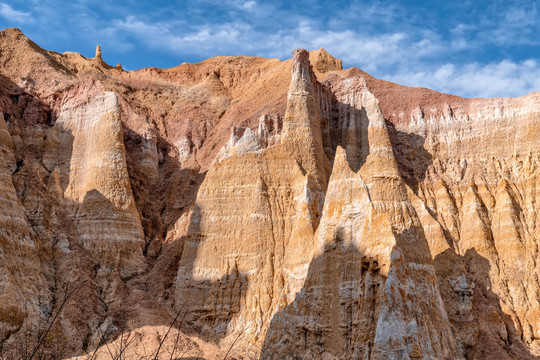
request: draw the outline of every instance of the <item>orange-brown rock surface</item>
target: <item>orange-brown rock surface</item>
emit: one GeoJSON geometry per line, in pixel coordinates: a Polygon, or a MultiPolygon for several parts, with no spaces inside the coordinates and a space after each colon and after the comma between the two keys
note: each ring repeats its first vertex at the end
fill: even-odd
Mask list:
{"type": "Polygon", "coordinates": [[[534,93],[518,98],[466,99],[421,88],[411,88],[376,79],[356,68],[343,70],[341,62],[323,50],[296,50],[291,61],[248,57],[218,57],[169,69],[150,68],[126,72],[103,62],[99,47],[94,58],[43,50],[16,29],[0,30],[0,358],[22,357],[38,343],[46,325],[54,323],[38,350],[43,357],[64,358],[87,354],[85,358],[110,358],[121,352],[126,359],[169,358],[354,359],[533,359],[540,356],[540,93],[534,93]],[[173,331],[166,331],[175,318],[173,331]]]}

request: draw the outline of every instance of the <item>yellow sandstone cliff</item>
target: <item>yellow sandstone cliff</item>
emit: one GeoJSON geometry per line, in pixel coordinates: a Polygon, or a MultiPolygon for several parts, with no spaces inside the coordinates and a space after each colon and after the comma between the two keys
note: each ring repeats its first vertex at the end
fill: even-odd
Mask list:
{"type": "Polygon", "coordinates": [[[230,358],[293,359],[533,359],[540,356],[540,141],[540,93],[533,93],[519,98],[467,99],[378,80],[356,68],[343,70],[341,62],[323,50],[295,50],[290,61],[248,57],[218,57],[169,69],[150,68],[127,72],[76,53],[59,54],[41,49],[16,29],[0,30],[0,351],[5,358],[21,356],[23,342],[38,343],[43,326],[60,313],[41,352],[62,359],[87,353],[87,358],[110,358],[110,351],[135,360],[156,351],[174,317],[175,326],[157,358],[230,358]],[[68,289],[74,290],[64,307],[60,308],[68,289]]]}

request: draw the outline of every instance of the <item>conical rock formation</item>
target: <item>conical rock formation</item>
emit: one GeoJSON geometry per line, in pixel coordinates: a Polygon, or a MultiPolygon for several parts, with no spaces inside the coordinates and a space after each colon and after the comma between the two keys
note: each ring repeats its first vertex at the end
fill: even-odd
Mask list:
{"type": "Polygon", "coordinates": [[[23,344],[37,344],[40,329],[60,311],[39,356],[67,359],[88,352],[87,358],[106,357],[129,342],[121,357],[137,359],[145,351],[156,351],[173,318],[179,314],[159,356],[223,359],[226,353],[236,358],[371,359],[533,359],[540,354],[539,312],[540,164],[539,154],[540,92],[516,98],[465,99],[420,88],[411,88],[373,78],[357,68],[341,70],[341,62],[323,50],[297,50],[289,61],[249,57],[218,57],[169,69],[120,70],[73,52],[60,54],[42,49],[16,29],[0,30],[0,263],[0,351],[5,358],[25,358],[23,344]],[[61,310],[66,289],[76,289],[61,310]]]}

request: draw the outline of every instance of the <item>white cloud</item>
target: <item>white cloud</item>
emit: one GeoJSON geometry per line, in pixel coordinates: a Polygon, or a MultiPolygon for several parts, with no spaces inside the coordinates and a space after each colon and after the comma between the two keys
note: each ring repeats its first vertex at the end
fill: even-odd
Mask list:
{"type": "MultiPolygon", "coordinates": [[[[247,54],[285,59],[290,57],[293,49],[303,47],[310,50],[323,47],[331,54],[342,59],[347,66],[357,66],[375,76],[406,85],[428,87],[436,90],[467,97],[512,96],[519,96],[535,90],[540,90],[540,65],[533,59],[517,63],[507,60],[489,64],[468,63],[458,65],[450,63],[437,65],[445,52],[454,51],[464,45],[443,39],[434,31],[423,31],[413,35],[403,32],[399,32],[368,35],[351,30],[336,31],[330,30],[321,30],[319,24],[306,19],[299,21],[295,27],[282,29],[272,34],[265,34],[246,22],[238,21],[214,25],[206,24],[182,33],[176,33],[177,26],[173,23],[161,23],[149,24],[135,17],[131,16],[123,20],[117,20],[108,31],[114,34],[130,34],[151,48],[179,54],[196,54],[202,57],[247,54]]],[[[469,28],[459,25],[455,33],[460,34],[469,28]]]]}
{"type": "Polygon", "coordinates": [[[257,6],[257,3],[254,1],[252,0],[244,2],[241,6],[242,8],[249,11],[253,9],[253,8],[257,6]]]}
{"type": "Polygon", "coordinates": [[[112,27],[105,30],[111,33],[119,36],[127,34],[134,36],[150,48],[162,50],[178,54],[195,53],[201,56],[220,55],[232,54],[250,45],[244,41],[251,39],[245,35],[250,33],[250,26],[241,22],[237,22],[220,25],[204,25],[184,34],[179,34],[175,31],[179,28],[173,23],[164,23],[148,24],[140,20],[133,16],[129,16],[124,20],[117,20],[112,27]]]}
{"type": "Polygon", "coordinates": [[[532,1],[522,0],[516,3],[508,2],[493,2],[490,13],[485,14],[481,20],[480,29],[475,38],[481,44],[493,44],[499,47],[521,45],[533,45],[538,46],[540,43],[538,36],[540,29],[538,19],[537,0],[532,1]]]}
{"type": "Polygon", "coordinates": [[[6,19],[15,23],[29,23],[34,21],[30,13],[26,12],[19,11],[14,9],[9,5],[5,3],[0,3],[0,16],[6,19]]]}
{"type": "Polygon", "coordinates": [[[327,30],[320,30],[317,24],[309,20],[300,20],[295,27],[282,29],[274,33],[268,34],[243,21],[237,21],[220,24],[208,24],[199,26],[189,31],[179,32],[178,29],[186,29],[171,23],[147,23],[134,16],[130,16],[122,20],[115,21],[108,31],[120,35],[130,34],[150,47],[179,54],[196,54],[202,57],[208,56],[246,54],[282,58],[289,58],[293,49],[301,47],[309,49],[317,49],[323,47],[333,55],[341,58],[346,64],[359,66],[368,72],[395,66],[405,61],[413,63],[442,51],[445,47],[435,32],[425,31],[415,38],[405,33],[400,32],[372,35],[366,35],[350,30],[337,31],[327,30]]]}
{"type": "Polygon", "coordinates": [[[500,62],[483,65],[472,63],[457,67],[452,64],[446,64],[432,70],[389,74],[385,78],[405,85],[426,87],[440,91],[466,97],[520,96],[531,92],[540,90],[540,64],[534,60],[530,59],[522,62],[515,62],[504,60],[500,62]]]}
{"type": "MultiPolygon", "coordinates": [[[[523,47],[537,45],[540,41],[536,35],[538,26],[537,0],[510,4],[500,2],[492,6],[463,5],[463,11],[473,15],[460,17],[458,22],[449,18],[441,22],[438,13],[428,9],[423,13],[395,1],[385,2],[378,0],[347,1],[339,5],[326,5],[313,1],[311,6],[289,6],[265,0],[202,0],[183,7],[170,6],[145,12],[142,7],[121,5],[94,6],[86,0],[75,0],[68,5],[62,0],[0,0],[0,16],[15,22],[33,22],[28,28],[34,28],[35,40],[65,42],[76,39],[90,49],[88,54],[92,56],[95,43],[103,45],[104,53],[133,66],[175,66],[174,61],[195,61],[217,55],[251,55],[288,59],[295,48],[317,49],[323,47],[331,54],[342,59],[345,67],[356,66],[374,76],[406,84],[427,87],[464,96],[521,95],[532,90],[540,90],[537,62],[520,60],[523,47]],[[121,56],[132,56],[135,51],[140,51],[128,61],[122,61],[121,56]],[[503,61],[505,54],[512,54],[514,61],[503,61]],[[473,62],[484,61],[487,55],[492,56],[490,64],[473,62]],[[517,43],[520,53],[511,53],[517,43]],[[154,63],[155,54],[163,58],[154,63]],[[479,9],[483,11],[479,16],[473,12],[479,9]],[[32,9],[30,13],[19,10],[32,9]]],[[[71,46],[61,50],[71,50],[71,46]]]]}
{"type": "Polygon", "coordinates": [[[520,27],[534,25],[536,21],[537,10],[535,2],[533,3],[530,8],[524,8],[520,6],[518,7],[512,7],[507,11],[505,15],[504,20],[507,24],[515,24],[520,27]]]}

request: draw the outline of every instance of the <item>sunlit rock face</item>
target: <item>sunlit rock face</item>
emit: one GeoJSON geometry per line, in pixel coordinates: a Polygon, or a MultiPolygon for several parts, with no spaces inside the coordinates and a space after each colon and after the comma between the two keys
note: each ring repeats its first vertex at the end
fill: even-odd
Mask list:
{"type": "Polygon", "coordinates": [[[431,236],[433,244],[432,251],[444,300],[453,324],[464,331],[457,337],[466,356],[479,356],[471,337],[488,339],[498,346],[488,353],[493,356],[504,348],[513,348],[515,336],[537,352],[539,343],[538,305],[540,298],[538,274],[538,183],[540,112],[540,96],[536,92],[520,98],[496,99],[473,99],[466,101],[451,101],[429,111],[419,108],[409,121],[396,121],[397,147],[406,151],[397,151],[398,162],[403,157],[407,167],[417,167],[422,157],[414,159],[416,145],[407,138],[410,134],[420,134],[425,141],[422,151],[432,158],[423,178],[415,186],[415,194],[423,201],[415,201],[423,214],[424,227],[431,223],[438,229],[431,236]],[[435,245],[435,241],[442,244],[445,238],[450,249],[435,245]]]}
{"type": "Polygon", "coordinates": [[[127,168],[118,101],[115,92],[105,92],[89,98],[73,99],[62,106],[57,120],[46,141],[43,165],[49,172],[59,174],[51,185],[55,189],[59,190],[83,246],[100,258],[105,271],[117,270],[123,278],[145,271],[145,262],[142,252],[144,244],[144,235],[132,193],[127,168]]]}
{"type": "MultiPolygon", "coordinates": [[[[251,340],[257,347],[262,345],[269,324],[275,312],[290,303],[301,288],[310,262],[313,237],[321,216],[329,164],[322,146],[319,112],[314,99],[315,90],[307,52],[297,51],[293,63],[293,73],[280,143],[263,151],[241,153],[227,158],[211,167],[200,188],[192,211],[176,285],[178,302],[190,307],[197,325],[211,337],[219,336],[230,337],[242,333],[248,347],[251,340]]],[[[237,144],[247,136],[245,132],[237,144]]]]}
{"type": "MultiPolygon", "coordinates": [[[[167,69],[151,68],[128,72],[106,65],[100,56],[90,60],[76,53],[59,54],[41,49],[16,29],[0,31],[0,334],[13,358],[17,358],[21,340],[34,341],[28,330],[41,326],[58,311],[66,288],[75,290],[54,326],[44,353],[67,359],[109,342],[109,350],[125,345],[123,333],[138,334],[126,358],[155,351],[171,320],[177,315],[175,337],[164,344],[188,344],[180,352],[169,348],[166,357],[223,359],[227,352],[236,358],[289,359],[533,359],[540,354],[540,179],[540,93],[533,93],[519,98],[467,99],[378,80],[356,68],[342,70],[341,62],[323,50],[295,50],[290,61],[247,57],[220,57],[167,69]]],[[[106,349],[98,357],[111,358],[106,349]]]]}

